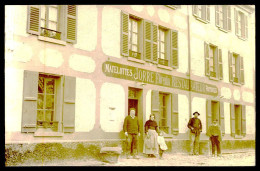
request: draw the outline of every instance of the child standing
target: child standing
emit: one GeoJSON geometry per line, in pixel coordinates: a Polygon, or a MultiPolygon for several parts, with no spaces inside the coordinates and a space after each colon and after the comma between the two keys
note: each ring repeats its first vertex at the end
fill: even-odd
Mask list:
{"type": "Polygon", "coordinates": [[[159,131],[159,136],[158,134],[157,140],[159,147],[159,158],[162,159],[163,152],[168,149],[166,144],[165,141],[164,136],[162,135],[164,135],[163,131],[159,131]]]}

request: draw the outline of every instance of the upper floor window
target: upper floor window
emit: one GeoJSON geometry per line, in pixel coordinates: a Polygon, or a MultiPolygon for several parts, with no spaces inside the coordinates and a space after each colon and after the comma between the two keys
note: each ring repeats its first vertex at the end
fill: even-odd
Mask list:
{"type": "Polygon", "coordinates": [[[28,13],[29,13],[27,32],[33,34],[34,34],[45,37],[50,38],[49,41],[54,40],[61,40],[73,43],[76,43],[76,31],[77,23],[76,25],[77,13],[77,9],[76,5],[29,5],[28,8],[28,13]]]}
{"type": "Polygon", "coordinates": [[[139,35],[138,22],[139,21],[133,18],[129,18],[129,43],[128,41],[129,45],[128,44],[129,48],[129,56],[138,58],[139,60],[141,57],[139,51],[139,47],[138,47],[140,43],[139,43],[138,39],[139,35]]]}
{"type": "Polygon", "coordinates": [[[244,84],[244,72],[243,57],[238,54],[229,52],[228,54],[229,58],[229,78],[230,82],[237,85],[244,84]]]}
{"type": "Polygon", "coordinates": [[[215,8],[215,15],[216,13],[215,18],[216,26],[220,29],[226,31],[231,31],[231,7],[227,5],[216,5],[215,8]]]}
{"type": "Polygon", "coordinates": [[[243,39],[247,39],[248,37],[248,17],[242,12],[235,9],[235,32],[238,37],[243,39]]]}
{"type": "Polygon", "coordinates": [[[205,23],[209,23],[210,21],[210,6],[208,5],[193,5],[193,14],[196,18],[197,19],[205,23]]]}

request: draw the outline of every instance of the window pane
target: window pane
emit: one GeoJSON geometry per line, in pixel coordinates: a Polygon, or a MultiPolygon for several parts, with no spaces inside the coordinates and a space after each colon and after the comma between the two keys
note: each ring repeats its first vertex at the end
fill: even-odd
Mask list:
{"type": "Polygon", "coordinates": [[[48,28],[52,30],[55,30],[56,32],[57,28],[57,23],[55,22],[49,22],[49,27],[48,28]]]}
{"type": "Polygon", "coordinates": [[[43,94],[38,94],[37,105],[37,109],[43,109],[44,105],[44,98],[43,94]]]}
{"type": "Polygon", "coordinates": [[[163,59],[165,59],[165,54],[163,53],[162,52],[160,58],[163,59]]]}
{"type": "Polygon", "coordinates": [[[161,44],[160,48],[161,46],[160,52],[164,53],[165,52],[165,48],[164,43],[161,43],[161,44]]]}
{"type": "Polygon", "coordinates": [[[46,93],[50,94],[54,94],[54,79],[47,79],[46,82],[46,93]]]}
{"type": "Polygon", "coordinates": [[[46,24],[45,20],[41,20],[41,24],[40,22],[41,27],[42,27],[46,28],[46,24]]]}
{"type": "Polygon", "coordinates": [[[133,33],[132,38],[132,43],[137,45],[138,37],[139,36],[135,33],[133,33]]]}
{"type": "Polygon", "coordinates": [[[165,32],[161,30],[160,31],[160,40],[164,42],[165,38],[165,32]]]}
{"type": "Polygon", "coordinates": [[[138,50],[137,49],[137,45],[132,45],[132,51],[133,51],[137,52],[138,50]]]}
{"type": "Polygon", "coordinates": [[[44,91],[44,78],[43,77],[39,77],[38,82],[38,93],[43,93],[44,91]]]}
{"type": "Polygon", "coordinates": [[[54,95],[46,95],[46,109],[54,109],[54,95]]]}
{"type": "Polygon", "coordinates": [[[46,19],[46,10],[45,5],[41,5],[40,9],[41,7],[41,19],[46,19]]]}
{"type": "Polygon", "coordinates": [[[53,120],[53,111],[47,110],[46,109],[45,116],[45,121],[48,121],[49,122],[53,120]]]}
{"type": "Polygon", "coordinates": [[[44,115],[43,110],[38,110],[37,113],[37,121],[44,121],[44,115]]]}
{"type": "Polygon", "coordinates": [[[138,25],[136,20],[133,20],[133,32],[137,33],[138,31],[138,27],[137,29],[138,25]]]}
{"type": "Polygon", "coordinates": [[[57,21],[57,8],[49,7],[49,20],[54,21],[58,22],[57,21]]]}

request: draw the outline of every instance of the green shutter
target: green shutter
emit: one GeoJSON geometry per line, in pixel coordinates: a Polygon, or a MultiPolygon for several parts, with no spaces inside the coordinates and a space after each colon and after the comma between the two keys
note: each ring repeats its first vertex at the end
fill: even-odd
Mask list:
{"type": "Polygon", "coordinates": [[[67,5],[67,30],[66,32],[67,42],[74,43],[76,43],[77,33],[76,35],[77,29],[77,6],[75,5],[67,5]]]}
{"type": "Polygon", "coordinates": [[[210,68],[209,63],[209,59],[210,61],[209,54],[209,44],[205,42],[204,43],[204,50],[205,64],[205,74],[206,76],[210,76],[210,71],[209,66],[210,68]]]}
{"type": "Polygon", "coordinates": [[[244,137],[246,134],[246,112],[245,105],[240,106],[242,107],[242,112],[241,110],[242,114],[242,124],[241,122],[242,126],[242,131],[241,132],[244,137]]]}
{"type": "Polygon", "coordinates": [[[225,125],[224,110],[224,103],[222,102],[218,103],[220,104],[220,124],[222,135],[226,134],[225,133],[225,125]]]}
{"type": "Polygon", "coordinates": [[[152,58],[154,62],[157,62],[158,58],[158,52],[157,54],[158,50],[158,26],[157,25],[153,25],[153,49],[152,58]]]}
{"type": "Polygon", "coordinates": [[[152,22],[145,20],[144,23],[144,59],[147,61],[151,61],[152,59],[152,25],[153,27],[152,22]]]}
{"type": "Polygon", "coordinates": [[[64,132],[74,132],[75,130],[75,105],[76,87],[76,77],[64,76],[64,91],[63,108],[63,124],[64,132]]]}
{"type": "Polygon", "coordinates": [[[194,16],[198,17],[198,5],[192,5],[193,13],[194,16]]]}
{"type": "Polygon", "coordinates": [[[227,30],[230,31],[231,31],[231,7],[229,4],[227,7],[227,30]]]}
{"type": "Polygon", "coordinates": [[[232,136],[234,137],[235,135],[235,111],[234,104],[230,103],[230,121],[231,135],[232,136]]]}
{"type": "Polygon", "coordinates": [[[159,91],[157,90],[152,90],[151,97],[151,114],[155,114],[155,119],[158,124],[159,122],[159,118],[160,120],[159,115],[159,91]]]}
{"type": "Polygon", "coordinates": [[[218,71],[219,79],[222,80],[223,78],[223,71],[222,56],[222,51],[220,48],[218,51],[218,69],[219,67],[218,71]]]}
{"type": "Polygon", "coordinates": [[[218,28],[220,26],[219,23],[220,22],[219,17],[219,5],[215,5],[215,23],[218,28]]]}
{"type": "Polygon", "coordinates": [[[174,68],[178,68],[178,32],[174,30],[171,30],[171,61],[170,59],[171,63],[171,66],[174,68]]]}
{"type": "Polygon", "coordinates": [[[211,125],[212,121],[212,115],[211,111],[212,113],[211,108],[211,100],[207,99],[206,102],[206,134],[208,134],[209,126],[211,125]]]}
{"type": "Polygon", "coordinates": [[[238,13],[236,9],[234,9],[235,25],[235,34],[238,35],[238,23],[239,25],[238,20],[238,13]]]}
{"type": "Polygon", "coordinates": [[[179,129],[178,114],[178,94],[172,93],[171,102],[172,100],[171,110],[172,108],[171,122],[172,134],[177,135],[179,133],[179,129]]]}
{"type": "Polygon", "coordinates": [[[206,5],[206,21],[210,22],[210,5],[206,5]]]}
{"type": "Polygon", "coordinates": [[[240,83],[243,84],[244,84],[244,69],[243,58],[244,57],[240,56],[240,83]]]}
{"type": "Polygon", "coordinates": [[[28,14],[27,31],[29,33],[39,35],[40,33],[40,11],[41,13],[39,5],[29,5],[28,8],[28,14]]]}
{"type": "Polygon", "coordinates": [[[229,81],[232,82],[233,82],[233,72],[232,59],[233,53],[229,52],[228,52],[228,57],[229,61],[228,59],[229,63],[228,61],[229,65],[229,81]]]}
{"type": "Polygon", "coordinates": [[[121,11],[121,55],[124,56],[129,56],[129,14],[125,12],[121,11]]]}
{"type": "Polygon", "coordinates": [[[22,117],[22,126],[21,131],[24,132],[35,132],[36,130],[37,110],[37,106],[38,86],[38,72],[28,71],[25,70],[24,73],[23,95],[22,117]]]}

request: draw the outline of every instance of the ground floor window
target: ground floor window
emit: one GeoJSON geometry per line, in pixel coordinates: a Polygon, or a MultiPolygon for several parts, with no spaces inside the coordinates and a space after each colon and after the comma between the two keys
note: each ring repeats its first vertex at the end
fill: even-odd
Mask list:
{"type": "Polygon", "coordinates": [[[238,138],[246,135],[246,118],[245,105],[237,104],[230,104],[230,121],[231,129],[231,135],[238,138]]]}

